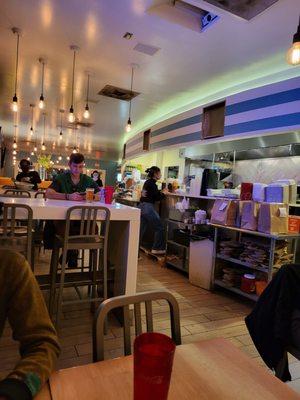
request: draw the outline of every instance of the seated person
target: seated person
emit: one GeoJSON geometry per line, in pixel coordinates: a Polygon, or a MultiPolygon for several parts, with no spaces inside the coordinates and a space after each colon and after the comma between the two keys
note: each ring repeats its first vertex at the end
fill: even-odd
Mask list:
{"type": "Polygon", "coordinates": [[[94,188],[96,194],[100,189],[98,185],[92,178],[85,174],[83,174],[83,169],[85,165],[84,159],[83,155],[79,153],[75,153],[70,156],[69,164],[70,170],[63,173],[57,175],[55,179],[46,191],[46,198],[51,199],[65,200],[80,201],[85,200],[85,192],[87,188],[94,188]]]}
{"type": "Polygon", "coordinates": [[[12,371],[4,380],[0,381],[0,400],[29,400],[33,398],[48,379],[55,366],[60,350],[55,330],[50,320],[44,300],[34,276],[29,266],[24,257],[17,253],[6,250],[0,250],[0,294],[0,336],[2,335],[6,319],[8,319],[13,332],[13,338],[20,343],[20,352],[21,358],[12,371]]]}
{"type": "Polygon", "coordinates": [[[99,187],[103,187],[103,183],[101,179],[101,174],[96,170],[94,171],[93,171],[91,175],[92,179],[96,182],[99,187]]]}
{"type": "Polygon", "coordinates": [[[30,162],[26,159],[22,159],[19,165],[22,172],[18,173],[16,177],[16,181],[30,183],[34,185],[32,189],[37,190],[38,188],[38,184],[42,182],[41,181],[39,174],[35,171],[30,171],[30,166],[31,166],[30,162]]]}
{"type": "MultiPolygon", "coordinates": [[[[85,200],[85,192],[87,188],[93,188],[96,193],[100,191],[98,184],[90,177],[83,173],[84,164],[84,156],[78,152],[70,156],[69,164],[70,170],[58,175],[46,191],[46,198],[51,199],[77,201],[81,201],[85,200]]],[[[53,230],[58,235],[63,236],[65,231],[65,225],[64,221],[54,221],[51,228],[51,222],[47,221],[44,232],[44,241],[47,249],[52,247],[47,245],[51,240],[48,241],[49,236],[53,238],[53,230]]],[[[77,266],[78,251],[74,250],[69,250],[67,256],[68,268],[76,268],[77,266]]],[[[70,232],[73,235],[79,234],[78,224],[75,221],[71,223],[70,232]]]]}

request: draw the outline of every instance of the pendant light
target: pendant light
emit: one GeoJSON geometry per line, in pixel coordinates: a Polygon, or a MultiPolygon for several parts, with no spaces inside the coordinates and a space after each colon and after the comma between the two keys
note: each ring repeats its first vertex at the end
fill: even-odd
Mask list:
{"type": "Polygon", "coordinates": [[[72,152],[74,154],[78,153],[77,152],[76,146],[75,145],[72,152]]]}
{"type": "Polygon", "coordinates": [[[68,119],[70,123],[71,123],[75,122],[74,107],[74,85],[75,71],[76,55],[76,51],[80,50],[79,49],[79,47],[75,45],[71,45],[70,48],[73,52],[73,58],[72,77],[72,83],[71,102],[71,107],[70,107],[68,119]]]}
{"type": "Polygon", "coordinates": [[[39,107],[40,109],[44,109],[45,105],[44,96],[44,76],[45,60],[43,58],[39,58],[38,62],[39,61],[42,67],[40,68],[42,69],[41,74],[41,94],[39,100],[39,107]]]}
{"type": "Polygon", "coordinates": [[[34,104],[30,104],[31,112],[31,125],[30,130],[30,134],[32,137],[34,133],[33,124],[33,114],[35,105],[34,104]]]}
{"type": "Polygon", "coordinates": [[[293,66],[300,65],[300,16],[299,18],[299,22],[297,32],[294,34],[293,39],[293,43],[291,47],[288,51],[286,57],[288,63],[293,66]]]}
{"type": "Polygon", "coordinates": [[[129,107],[129,114],[127,123],[126,128],[126,132],[130,132],[132,127],[131,114],[132,102],[132,98],[133,90],[132,92],[133,87],[134,71],[134,69],[138,67],[138,65],[136,64],[131,64],[131,84],[130,91],[131,97],[129,107]]]}
{"type": "Polygon", "coordinates": [[[41,148],[42,151],[45,151],[46,150],[45,141],[45,129],[46,113],[43,113],[44,120],[43,127],[43,140],[41,148]]]}
{"type": "Polygon", "coordinates": [[[62,109],[58,110],[60,111],[60,127],[59,140],[62,140],[63,138],[63,118],[64,110],[62,109]]]}
{"type": "Polygon", "coordinates": [[[62,160],[62,156],[60,155],[59,154],[58,160],[61,161],[62,160]]]}
{"type": "Polygon", "coordinates": [[[88,100],[89,100],[89,84],[90,76],[91,75],[87,74],[87,88],[86,103],[85,110],[83,114],[83,116],[85,119],[89,119],[90,115],[88,100]]]}
{"type": "Polygon", "coordinates": [[[12,106],[12,110],[13,112],[17,112],[18,110],[18,105],[17,90],[18,74],[18,70],[19,52],[19,40],[21,32],[21,31],[19,28],[13,27],[12,30],[13,33],[17,35],[16,57],[15,79],[15,92],[13,97],[12,106]]]}
{"type": "Polygon", "coordinates": [[[17,126],[15,123],[14,128],[14,137],[13,146],[12,146],[14,150],[16,150],[18,146],[17,145],[16,136],[17,138],[17,126]]]}
{"type": "Polygon", "coordinates": [[[34,156],[35,154],[33,150],[31,153],[31,156],[34,156]]]}

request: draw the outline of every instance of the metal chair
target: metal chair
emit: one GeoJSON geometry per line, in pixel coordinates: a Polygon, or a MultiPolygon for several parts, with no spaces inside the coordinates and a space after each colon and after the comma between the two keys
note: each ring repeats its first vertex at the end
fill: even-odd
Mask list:
{"type": "Polygon", "coordinates": [[[99,307],[95,315],[93,326],[93,361],[95,362],[104,360],[104,343],[105,323],[108,313],[114,309],[122,308],[123,313],[124,355],[131,355],[130,314],[130,310],[129,305],[134,305],[135,334],[137,336],[142,333],[141,308],[141,303],[145,303],[147,332],[153,332],[152,301],[161,300],[167,300],[170,310],[170,317],[172,337],[176,345],[181,345],[181,340],[180,319],[178,302],[174,296],[169,292],[165,290],[159,290],[139,293],[135,295],[129,296],[126,295],[114,297],[104,301],[99,307]]]}
{"type": "Polygon", "coordinates": [[[37,191],[34,196],[34,198],[40,198],[40,197],[44,199],[45,199],[46,195],[45,196],[45,191],[37,191]]]}
{"type": "Polygon", "coordinates": [[[25,190],[11,189],[7,189],[3,194],[4,196],[11,197],[31,198],[31,195],[29,191],[25,190]]]}
{"type": "Polygon", "coordinates": [[[53,316],[56,291],[58,289],[56,313],[56,326],[58,327],[59,322],[63,305],[85,301],[93,302],[106,299],[108,290],[107,267],[107,256],[108,238],[110,218],[110,211],[107,207],[89,206],[82,206],[78,205],[68,209],[66,217],[65,231],[63,236],[56,236],[51,259],[50,274],[51,280],[50,284],[49,311],[50,315],[53,316]],[[89,250],[89,272],[84,272],[66,273],[67,254],[68,250],[89,250]],[[92,288],[89,298],[63,302],[63,288],[74,286],[79,295],[78,286],[87,286],[92,288]],[[59,252],[62,248],[62,257],[60,274],[58,274],[59,252]],[[103,292],[101,298],[97,297],[99,285],[103,284],[103,292]],[[97,220],[102,216],[100,233],[98,231],[97,220]],[[76,234],[72,233],[74,230],[74,219],[77,220],[78,225],[76,229],[76,234]]]}
{"type": "Polygon", "coordinates": [[[0,249],[15,249],[13,250],[24,254],[29,264],[32,265],[32,243],[33,221],[33,213],[31,207],[21,204],[3,204],[3,217],[0,228],[0,249]],[[25,220],[27,225],[18,225],[21,221],[23,224],[25,220]]]}

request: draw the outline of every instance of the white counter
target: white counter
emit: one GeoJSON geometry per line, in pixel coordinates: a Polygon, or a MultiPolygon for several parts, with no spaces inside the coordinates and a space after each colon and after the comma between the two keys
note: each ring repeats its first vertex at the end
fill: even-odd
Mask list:
{"type": "MultiPolygon", "coordinates": [[[[31,207],[33,211],[33,219],[52,220],[65,220],[67,209],[73,206],[79,205],[90,206],[103,206],[108,208],[111,212],[109,236],[109,259],[115,267],[116,275],[114,290],[114,295],[126,294],[130,295],[136,292],[137,267],[140,221],[140,209],[119,204],[109,205],[98,202],[87,203],[86,201],[80,202],[61,200],[55,200],[28,198],[20,198],[0,197],[0,202],[8,204],[25,204],[31,207]]],[[[99,213],[99,220],[102,219],[101,213],[99,213]]]]}

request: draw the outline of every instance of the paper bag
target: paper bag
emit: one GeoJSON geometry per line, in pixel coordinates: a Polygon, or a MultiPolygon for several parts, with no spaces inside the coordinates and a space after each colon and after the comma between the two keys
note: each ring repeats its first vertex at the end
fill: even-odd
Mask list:
{"type": "Polygon", "coordinates": [[[269,234],[286,234],[288,231],[288,207],[286,204],[272,203],[261,203],[259,211],[258,224],[258,231],[269,234]]]}
{"type": "Polygon", "coordinates": [[[238,202],[230,200],[228,200],[216,199],[211,214],[211,223],[219,224],[222,225],[235,226],[237,211],[238,206],[238,202]]]}
{"type": "Polygon", "coordinates": [[[239,203],[241,203],[241,228],[244,229],[255,231],[257,230],[259,204],[253,201],[244,201],[239,203]]]}

